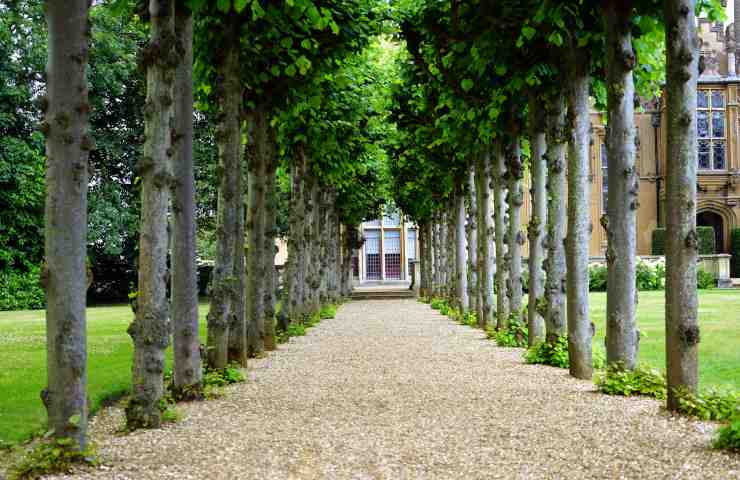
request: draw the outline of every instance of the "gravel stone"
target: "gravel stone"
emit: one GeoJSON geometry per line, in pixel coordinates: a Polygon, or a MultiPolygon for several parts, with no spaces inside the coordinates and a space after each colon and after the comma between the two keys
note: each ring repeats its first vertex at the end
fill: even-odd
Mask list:
{"type": "Polygon", "coordinates": [[[336,319],[327,320],[263,359],[251,360],[247,383],[231,386],[223,399],[179,405],[186,417],[179,423],[157,430],[121,435],[114,433],[124,422],[119,408],[107,409],[93,420],[92,433],[104,463],[99,469],[79,470],[74,478],[135,479],[421,479],[627,478],[724,479],[740,478],[740,456],[709,449],[716,425],[668,415],[657,400],[613,397],[596,393],[593,383],[570,378],[565,370],[523,364],[521,349],[499,349],[478,330],[459,325],[414,300],[352,302],[341,307],[336,319]]]}

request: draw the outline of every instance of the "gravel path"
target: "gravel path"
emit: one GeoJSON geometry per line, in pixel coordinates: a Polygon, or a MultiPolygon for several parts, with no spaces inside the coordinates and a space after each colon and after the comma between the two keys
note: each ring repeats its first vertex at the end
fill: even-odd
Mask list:
{"type": "Polygon", "coordinates": [[[122,423],[119,410],[108,410],[95,419],[94,435],[105,463],[101,469],[79,473],[78,478],[141,479],[306,479],[651,478],[740,478],[740,457],[708,450],[714,425],[669,417],[655,400],[611,397],[595,393],[592,383],[571,379],[564,370],[522,364],[520,350],[498,348],[479,331],[456,324],[414,300],[353,302],[342,307],[336,319],[324,321],[305,337],[294,339],[267,358],[251,362],[248,383],[231,387],[225,399],[181,406],[186,419],[162,430],[115,436],[111,431],[122,423]]]}

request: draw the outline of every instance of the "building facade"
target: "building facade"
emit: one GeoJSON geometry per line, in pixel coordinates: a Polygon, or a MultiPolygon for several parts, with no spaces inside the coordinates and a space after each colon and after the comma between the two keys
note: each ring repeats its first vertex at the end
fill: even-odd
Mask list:
{"type": "Polygon", "coordinates": [[[364,282],[410,281],[411,269],[410,263],[417,258],[418,246],[418,239],[416,226],[405,219],[402,213],[394,209],[386,209],[381,219],[365,222],[360,226],[360,233],[364,240],[363,246],[356,252],[352,260],[354,280],[364,282]]]}

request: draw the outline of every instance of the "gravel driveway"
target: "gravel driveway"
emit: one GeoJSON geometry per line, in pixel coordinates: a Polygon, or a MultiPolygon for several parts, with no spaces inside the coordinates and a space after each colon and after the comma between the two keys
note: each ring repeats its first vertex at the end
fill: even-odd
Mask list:
{"type": "Polygon", "coordinates": [[[498,348],[479,331],[456,324],[414,300],[352,302],[341,307],[336,319],[325,321],[264,359],[251,361],[248,383],[232,386],[224,399],[181,406],[186,419],[164,429],[117,436],[111,432],[123,422],[119,409],[103,411],[95,420],[93,432],[105,464],[99,469],[80,473],[77,478],[144,479],[316,479],[651,478],[740,479],[740,456],[708,450],[714,425],[672,417],[661,410],[659,402],[645,399],[611,397],[595,393],[593,383],[571,379],[564,370],[522,364],[521,350],[498,348]]]}

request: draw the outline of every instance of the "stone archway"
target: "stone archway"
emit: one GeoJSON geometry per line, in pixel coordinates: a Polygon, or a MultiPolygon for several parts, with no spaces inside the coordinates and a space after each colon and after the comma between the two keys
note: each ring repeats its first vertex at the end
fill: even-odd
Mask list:
{"type": "Polygon", "coordinates": [[[707,210],[697,213],[697,226],[706,226],[714,228],[715,240],[715,249],[714,253],[724,253],[724,220],[722,216],[715,212],[707,210]]]}

